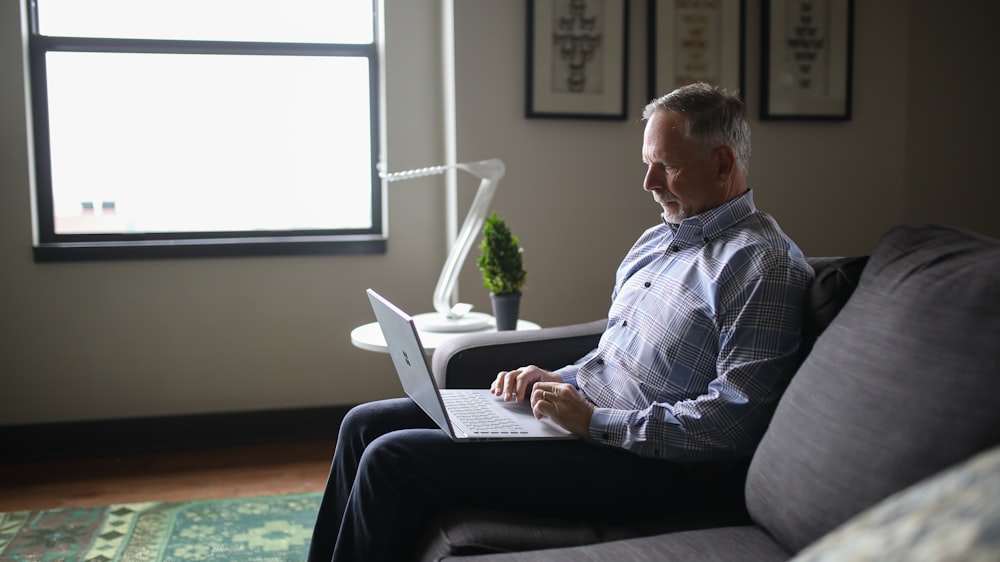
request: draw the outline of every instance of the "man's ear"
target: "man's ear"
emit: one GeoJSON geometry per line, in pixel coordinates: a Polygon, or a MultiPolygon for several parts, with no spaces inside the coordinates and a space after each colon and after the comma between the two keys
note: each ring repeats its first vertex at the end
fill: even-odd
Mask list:
{"type": "Polygon", "coordinates": [[[733,173],[736,166],[736,159],[734,150],[728,146],[719,146],[714,150],[714,154],[717,165],[717,173],[720,180],[726,182],[733,173]]]}

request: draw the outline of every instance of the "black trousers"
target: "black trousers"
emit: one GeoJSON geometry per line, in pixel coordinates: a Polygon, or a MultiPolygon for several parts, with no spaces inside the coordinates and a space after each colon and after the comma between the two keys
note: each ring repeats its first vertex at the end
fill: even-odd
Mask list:
{"type": "Polygon", "coordinates": [[[544,515],[617,521],[629,518],[667,515],[704,489],[705,483],[690,467],[658,459],[648,459],[617,449],[589,444],[583,440],[455,443],[408,398],[366,403],[351,410],[343,421],[310,546],[308,562],[349,561],[412,560],[419,554],[413,551],[435,514],[458,508],[483,508],[517,514],[544,515]]]}

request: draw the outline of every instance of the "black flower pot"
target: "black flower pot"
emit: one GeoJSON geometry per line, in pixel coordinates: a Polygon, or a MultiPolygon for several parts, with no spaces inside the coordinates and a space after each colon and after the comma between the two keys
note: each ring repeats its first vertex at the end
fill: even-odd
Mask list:
{"type": "Polygon", "coordinates": [[[490,293],[496,324],[497,331],[507,331],[516,330],[519,316],[519,308],[521,297],[521,292],[501,294],[490,293]]]}

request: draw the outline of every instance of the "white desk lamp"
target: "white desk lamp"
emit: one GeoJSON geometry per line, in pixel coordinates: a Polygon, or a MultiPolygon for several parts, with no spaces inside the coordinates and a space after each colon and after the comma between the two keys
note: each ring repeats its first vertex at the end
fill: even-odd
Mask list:
{"type": "Polygon", "coordinates": [[[464,303],[451,304],[458,278],[459,271],[473,243],[481,232],[489,206],[500,180],[505,172],[505,166],[499,158],[475,162],[468,162],[423,168],[406,171],[379,174],[385,181],[390,182],[442,174],[450,169],[463,170],[481,179],[479,187],[460,231],[450,250],[436,286],[433,297],[435,312],[414,315],[414,319],[420,330],[436,332],[462,332],[482,330],[492,325],[492,315],[471,311],[472,305],[464,303]]]}

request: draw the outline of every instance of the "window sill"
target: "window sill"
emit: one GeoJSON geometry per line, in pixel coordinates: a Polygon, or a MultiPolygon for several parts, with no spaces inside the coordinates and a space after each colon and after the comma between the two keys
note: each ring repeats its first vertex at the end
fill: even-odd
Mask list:
{"type": "Polygon", "coordinates": [[[40,243],[33,248],[34,261],[41,263],[49,262],[158,259],[281,256],[386,254],[386,240],[380,236],[334,237],[311,237],[240,238],[218,239],[168,240],[96,242],[54,242],[40,243]]]}

